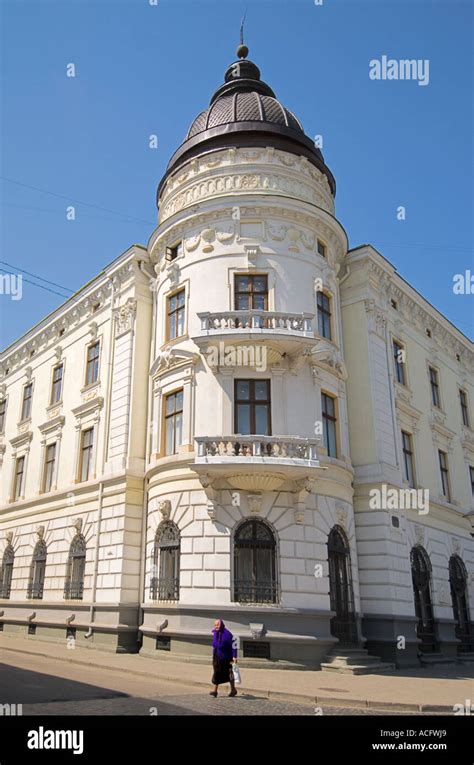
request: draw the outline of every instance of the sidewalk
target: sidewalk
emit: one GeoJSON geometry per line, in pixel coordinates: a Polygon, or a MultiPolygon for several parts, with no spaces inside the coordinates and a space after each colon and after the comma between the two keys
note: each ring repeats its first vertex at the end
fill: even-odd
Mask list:
{"type": "MultiPolygon", "coordinates": [[[[468,699],[474,700],[474,666],[462,665],[445,665],[426,669],[400,670],[391,674],[354,676],[316,671],[307,671],[264,669],[242,669],[242,681],[241,692],[277,699],[301,702],[315,705],[328,704],[343,706],[386,709],[388,715],[392,711],[453,713],[453,704],[465,704],[468,699]]],[[[72,650],[61,644],[38,641],[24,637],[0,635],[0,661],[8,664],[16,652],[44,656],[56,661],[70,662],[163,679],[188,686],[209,688],[212,671],[211,666],[146,658],[139,655],[113,654],[95,649],[76,648],[72,650]]]]}

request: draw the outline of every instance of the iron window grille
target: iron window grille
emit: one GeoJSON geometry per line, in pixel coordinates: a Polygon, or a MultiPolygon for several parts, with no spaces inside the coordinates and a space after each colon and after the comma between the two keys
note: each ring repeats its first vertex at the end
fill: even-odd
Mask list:
{"type": "Polygon", "coordinates": [[[171,521],[164,521],[157,529],[153,551],[152,564],[152,575],[150,583],[150,599],[155,600],[179,600],[180,551],[180,533],[178,527],[171,521]]]}
{"type": "Polygon", "coordinates": [[[83,600],[86,554],[86,541],[82,534],[77,534],[72,541],[70,547],[67,565],[66,576],[64,591],[64,599],[74,600],[83,600]]]}
{"type": "Polygon", "coordinates": [[[330,532],[328,539],[328,557],[330,592],[330,608],[335,614],[331,619],[331,633],[339,639],[341,645],[355,645],[358,641],[358,635],[355,614],[354,599],[352,579],[352,572],[349,543],[342,528],[336,525],[330,532]]]}
{"type": "Polygon", "coordinates": [[[13,578],[14,555],[13,547],[9,544],[6,548],[3,555],[1,568],[0,569],[0,598],[5,599],[10,599],[12,576],[13,578]]]}
{"type": "Polygon", "coordinates": [[[428,554],[422,546],[418,545],[411,549],[410,557],[416,616],[418,620],[417,629],[417,637],[421,641],[419,649],[422,653],[429,653],[438,651],[438,643],[436,631],[436,626],[433,613],[431,591],[431,563],[428,554]]]}
{"type": "Polygon", "coordinates": [[[273,532],[264,522],[257,519],[250,519],[241,524],[237,530],[234,541],[234,601],[245,603],[277,603],[280,595],[276,571],[276,541],[273,532]]]}
{"type": "Polygon", "coordinates": [[[47,548],[45,542],[41,540],[36,545],[33,554],[30,570],[30,577],[27,590],[27,599],[42,599],[44,587],[45,573],[47,554],[47,548]]]}
{"type": "Polygon", "coordinates": [[[474,632],[471,625],[469,608],[467,587],[468,577],[467,571],[463,561],[457,554],[450,557],[449,566],[449,577],[453,611],[455,623],[455,634],[460,643],[458,647],[458,653],[469,653],[474,651],[474,632]]]}

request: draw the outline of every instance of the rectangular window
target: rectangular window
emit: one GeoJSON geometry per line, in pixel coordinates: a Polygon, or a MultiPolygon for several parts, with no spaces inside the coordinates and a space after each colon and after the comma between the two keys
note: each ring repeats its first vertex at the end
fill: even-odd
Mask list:
{"type": "Polygon", "coordinates": [[[31,415],[33,384],[29,383],[30,384],[25,385],[23,391],[23,397],[21,415],[21,421],[24,421],[30,419],[31,415]]]}
{"type": "Polygon", "coordinates": [[[318,291],[317,296],[318,324],[318,331],[320,336],[331,340],[331,320],[330,299],[323,291],[318,291]]]}
{"type": "Polygon", "coordinates": [[[82,431],[81,438],[80,471],[79,472],[80,481],[88,481],[92,472],[92,456],[93,446],[94,428],[93,428],[82,431]]]}
{"type": "Polygon", "coordinates": [[[393,354],[394,358],[395,368],[396,381],[402,385],[406,385],[405,360],[405,350],[403,346],[398,342],[394,340],[393,343],[393,354]]]}
{"type": "Polygon", "coordinates": [[[185,331],[185,289],[183,289],[173,295],[172,295],[167,298],[167,320],[168,334],[167,339],[170,340],[183,335],[185,331]]]}
{"type": "Polygon", "coordinates": [[[98,380],[99,372],[100,344],[99,340],[87,347],[87,353],[86,380],[85,382],[86,386],[94,384],[98,380]]]}
{"type": "Polygon", "coordinates": [[[473,497],[474,495],[474,466],[470,466],[469,469],[470,476],[471,490],[473,497]]]}
{"type": "Polygon", "coordinates": [[[165,455],[176,454],[182,442],[183,406],[183,391],[182,389],[170,394],[165,397],[165,455]]]}
{"type": "Polygon", "coordinates": [[[257,310],[264,311],[268,310],[268,277],[264,274],[256,275],[240,274],[235,276],[235,310],[257,310]]]}
{"type": "Polygon", "coordinates": [[[25,461],[25,457],[23,456],[16,459],[15,466],[15,471],[13,492],[13,496],[14,500],[18,500],[22,496],[23,492],[24,477],[25,461]]]}
{"type": "Polygon", "coordinates": [[[436,369],[429,367],[429,374],[431,391],[432,405],[440,409],[440,403],[439,380],[438,373],[436,369]]]}
{"type": "Polygon", "coordinates": [[[326,257],[326,247],[323,242],[321,242],[318,238],[317,244],[317,248],[318,254],[322,256],[322,257],[326,257]]]}
{"type": "Polygon", "coordinates": [[[336,409],[335,398],[325,393],[322,393],[322,407],[323,429],[323,443],[327,450],[328,456],[333,457],[337,457],[337,428],[336,409]]]}
{"type": "Polygon", "coordinates": [[[235,409],[234,413],[235,433],[242,435],[271,435],[271,411],[270,388],[270,380],[235,380],[234,395],[235,409]]]}
{"type": "Polygon", "coordinates": [[[404,476],[411,488],[415,487],[413,452],[412,437],[409,433],[402,431],[402,442],[404,462],[404,476]]]}
{"type": "Polygon", "coordinates": [[[4,433],[5,429],[6,411],[6,399],[2,399],[0,402],[0,433],[4,433]]]}
{"type": "Polygon", "coordinates": [[[61,401],[62,397],[63,371],[63,364],[58,364],[60,365],[55,366],[53,370],[52,386],[51,395],[51,404],[55,404],[61,401]]]}
{"type": "Polygon", "coordinates": [[[462,420],[464,426],[470,427],[469,409],[468,406],[467,395],[464,390],[460,389],[459,391],[462,420]]]}
{"type": "Polygon", "coordinates": [[[182,254],[183,250],[183,245],[182,240],[173,246],[166,248],[166,261],[170,262],[176,259],[180,255],[182,254]]]}
{"type": "Polygon", "coordinates": [[[53,483],[55,462],[56,456],[56,443],[52,443],[46,447],[43,480],[43,492],[47,492],[51,491],[53,483]]]}
{"type": "Polygon", "coordinates": [[[451,498],[450,488],[449,473],[447,457],[446,453],[440,450],[438,452],[439,458],[440,474],[441,478],[442,492],[443,495],[449,502],[451,498]]]}

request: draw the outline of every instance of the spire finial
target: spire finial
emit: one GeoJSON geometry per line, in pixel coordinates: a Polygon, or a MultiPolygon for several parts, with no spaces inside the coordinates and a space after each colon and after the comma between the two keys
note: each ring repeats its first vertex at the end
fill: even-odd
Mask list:
{"type": "Polygon", "coordinates": [[[240,44],[237,50],[237,56],[240,58],[246,58],[249,52],[248,47],[244,43],[244,28],[247,12],[247,7],[241,22],[240,33],[240,44]]]}

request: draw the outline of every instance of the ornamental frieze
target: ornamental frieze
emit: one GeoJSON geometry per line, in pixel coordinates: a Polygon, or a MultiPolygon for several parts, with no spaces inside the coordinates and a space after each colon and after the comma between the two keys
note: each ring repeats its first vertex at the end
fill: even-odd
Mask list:
{"type": "Polygon", "coordinates": [[[163,201],[160,206],[160,222],[188,206],[219,195],[228,194],[236,192],[254,192],[267,194],[284,195],[317,205],[332,212],[332,206],[320,188],[290,177],[273,173],[263,173],[242,173],[209,178],[189,185],[187,189],[178,193],[171,198],[169,202],[163,201]]]}

